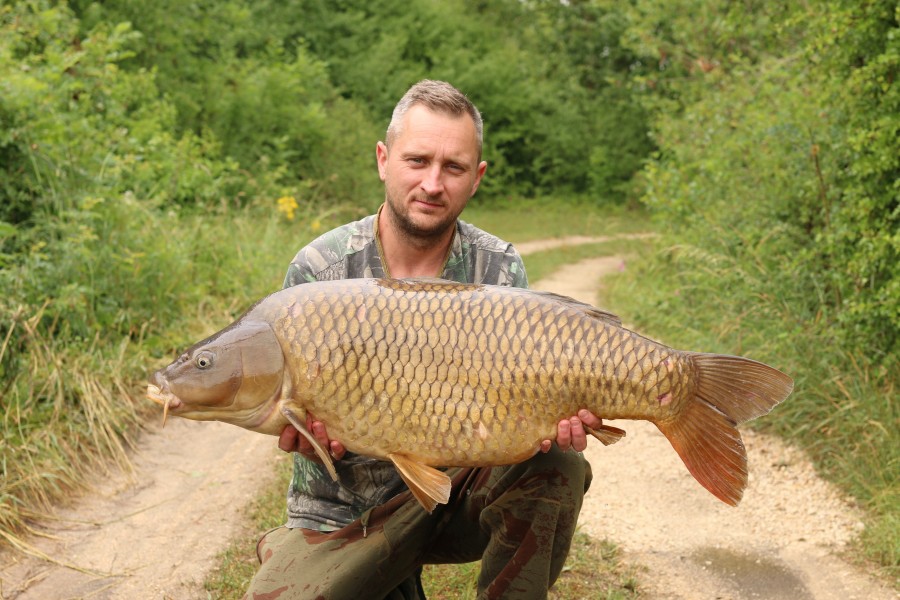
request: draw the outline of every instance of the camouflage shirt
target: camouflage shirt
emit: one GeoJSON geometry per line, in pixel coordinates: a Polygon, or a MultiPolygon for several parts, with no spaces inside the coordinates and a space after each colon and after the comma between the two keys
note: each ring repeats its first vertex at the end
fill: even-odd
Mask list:
{"type": "MultiPolygon", "coordinates": [[[[384,502],[407,489],[391,463],[347,452],[335,465],[340,482],[333,482],[322,466],[298,454],[294,455],[293,475],[288,494],[288,528],[300,527],[322,531],[332,531],[348,524],[360,516],[367,510],[384,502]]],[[[289,266],[283,287],[316,281],[385,276],[375,230],[376,214],[340,227],[324,234],[299,251],[289,266]]],[[[527,278],[522,260],[512,245],[460,220],[441,277],[452,281],[527,287],[527,278]]]]}

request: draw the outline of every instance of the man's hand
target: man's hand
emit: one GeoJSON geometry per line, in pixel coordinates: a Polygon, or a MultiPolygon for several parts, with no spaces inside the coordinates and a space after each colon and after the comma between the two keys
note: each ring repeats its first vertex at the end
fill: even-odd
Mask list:
{"type": "MultiPolygon", "coordinates": [[[[298,452],[308,459],[321,463],[320,459],[307,438],[291,425],[287,425],[280,434],[278,445],[280,449],[286,452],[298,452]]],[[[335,460],[340,460],[344,455],[346,450],[341,443],[335,440],[329,440],[324,423],[316,420],[311,414],[307,413],[306,428],[323,448],[329,451],[335,460]]]]}
{"type": "MultiPolygon", "coordinates": [[[[557,430],[557,437],[556,442],[558,447],[563,451],[567,451],[570,449],[580,452],[584,450],[587,446],[587,435],[584,426],[594,429],[599,429],[602,424],[602,420],[585,409],[579,411],[577,416],[562,420],[558,423],[557,430]]],[[[552,440],[544,440],[541,445],[541,452],[545,453],[549,451],[552,445],[552,440]]]]}
{"type": "MultiPolygon", "coordinates": [[[[576,416],[558,422],[556,444],[563,452],[572,449],[581,453],[587,446],[587,434],[583,426],[598,430],[602,424],[602,420],[585,409],[581,409],[576,416]]],[[[317,462],[321,462],[309,441],[292,426],[287,424],[280,435],[278,445],[280,449],[286,452],[298,452],[308,459],[317,462]]],[[[325,425],[308,413],[306,424],[308,430],[322,447],[328,449],[334,459],[340,460],[347,451],[340,442],[328,438],[325,425]]],[[[548,453],[554,440],[544,440],[541,445],[541,452],[548,453]]]]}

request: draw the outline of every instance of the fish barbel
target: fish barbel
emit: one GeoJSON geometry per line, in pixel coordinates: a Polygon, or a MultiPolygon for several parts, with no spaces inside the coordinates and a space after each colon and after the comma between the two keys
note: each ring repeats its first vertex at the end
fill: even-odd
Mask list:
{"type": "MultiPolygon", "coordinates": [[[[278,291],[262,299],[231,325],[195,345],[151,378],[147,394],[169,413],[194,420],[218,420],[277,436],[289,422],[309,440],[333,478],[338,479],[330,456],[305,428],[307,411],[327,426],[328,435],[353,452],[392,461],[417,499],[429,511],[449,498],[450,481],[438,466],[489,466],[513,464],[534,456],[544,439],[555,439],[557,423],[585,408],[603,419],[641,419],[651,421],[663,432],[697,481],[725,503],[737,505],[748,482],[746,452],[736,425],[765,414],[790,394],[792,378],[771,367],[746,358],[675,350],[624,328],[616,316],[570,298],[523,289],[425,279],[354,279],[304,284],[278,291]]],[[[625,432],[605,425],[591,433],[606,444],[616,441],[625,432]]]]}

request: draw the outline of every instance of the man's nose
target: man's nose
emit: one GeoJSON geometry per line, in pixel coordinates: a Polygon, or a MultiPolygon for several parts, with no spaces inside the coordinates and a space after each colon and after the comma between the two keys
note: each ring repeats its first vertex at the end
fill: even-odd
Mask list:
{"type": "Polygon", "coordinates": [[[440,165],[432,165],[427,170],[423,177],[420,187],[428,196],[439,196],[443,189],[443,177],[442,170],[440,165]]]}

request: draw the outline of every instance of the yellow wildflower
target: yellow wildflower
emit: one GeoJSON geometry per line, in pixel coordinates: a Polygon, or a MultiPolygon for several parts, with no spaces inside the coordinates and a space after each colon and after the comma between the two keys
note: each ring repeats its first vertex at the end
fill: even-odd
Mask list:
{"type": "Polygon", "coordinates": [[[277,210],[283,214],[287,220],[292,221],[294,218],[294,214],[298,207],[299,206],[296,200],[293,196],[284,196],[277,199],[277,210]]]}

